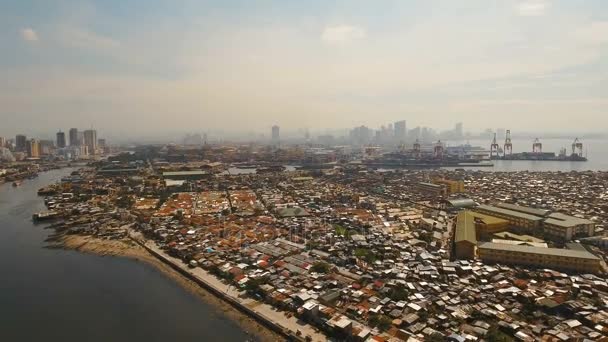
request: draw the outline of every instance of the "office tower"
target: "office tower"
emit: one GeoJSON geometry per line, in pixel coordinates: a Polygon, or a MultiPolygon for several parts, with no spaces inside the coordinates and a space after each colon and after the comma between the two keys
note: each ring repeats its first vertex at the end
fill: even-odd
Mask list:
{"type": "Polygon", "coordinates": [[[278,143],[280,138],[280,129],[278,125],[274,125],[273,127],[272,125],[272,142],[274,143],[278,143]]]}
{"type": "Polygon", "coordinates": [[[395,140],[398,144],[404,141],[406,137],[407,128],[406,127],[406,120],[403,120],[395,122],[394,127],[394,134],[395,140]]]}
{"type": "Polygon", "coordinates": [[[7,147],[7,143],[6,138],[2,137],[0,137],[0,148],[2,148],[7,147]]]}
{"type": "Polygon", "coordinates": [[[40,155],[40,144],[38,140],[34,139],[31,139],[26,141],[26,149],[28,157],[33,158],[38,158],[40,155]]]}
{"type": "Polygon", "coordinates": [[[98,140],[98,146],[101,148],[105,148],[106,146],[106,140],[101,138],[99,139],[98,140]]]}
{"type": "Polygon", "coordinates": [[[24,135],[19,134],[21,135],[16,135],[15,142],[15,150],[19,152],[25,152],[26,150],[26,145],[27,137],[24,135]]]}
{"type": "Polygon", "coordinates": [[[80,145],[78,138],[78,129],[76,128],[71,128],[69,131],[69,142],[70,146],[75,146],[80,145]]]}
{"type": "Polygon", "coordinates": [[[93,155],[96,154],[97,148],[97,138],[96,131],[94,130],[85,130],[84,133],[84,144],[86,147],[87,145],[88,153],[93,155]]]}
{"type": "Polygon", "coordinates": [[[66,146],[66,140],[65,133],[61,131],[60,131],[56,133],[56,144],[58,148],[65,148],[66,146]]]}
{"type": "Polygon", "coordinates": [[[460,122],[456,124],[454,130],[454,134],[456,139],[462,139],[464,136],[463,128],[463,124],[464,123],[460,122]]]}

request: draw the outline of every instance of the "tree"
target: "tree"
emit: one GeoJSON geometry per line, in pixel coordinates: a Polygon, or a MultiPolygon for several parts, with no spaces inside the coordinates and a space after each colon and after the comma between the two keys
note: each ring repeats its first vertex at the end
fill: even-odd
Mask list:
{"type": "Polygon", "coordinates": [[[318,261],[320,262],[315,262],[311,268],[311,271],[318,273],[329,273],[329,272],[331,268],[329,264],[324,262],[318,261]]]}

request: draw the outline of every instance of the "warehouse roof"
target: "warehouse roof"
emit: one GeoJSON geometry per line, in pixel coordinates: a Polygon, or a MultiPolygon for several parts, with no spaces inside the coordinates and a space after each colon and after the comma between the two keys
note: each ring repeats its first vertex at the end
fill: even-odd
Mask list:
{"type": "Polygon", "coordinates": [[[523,213],[538,216],[543,216],[543,217],[550,213],[550,211],[549,210],[527,207],[513,204],[505,203],[501,203],[497,204],[497,208],[498,207],[523,213]]]}
{"type": "Polygon", "coordinates": [[[598,257],[587,251],[573,250],[554,248],[548,248],[527,246],[496,243],[486,242],[478,245],[479,250],[487,249],[490,250],[498,250],[516,252],[521,253],[556,256],[594,260],[599,260],[598,257]]]}
{"type": "Polygon", "coordinates": [[[545,219],[545,223],[563,227],[573,227],[579,225],[583,225],[592,224],[593,222],[589,220],[576,217],[559,213],[551,213],[547,219],[545,219]]]}
{"type": "Polygon", "coordinates": [[[473,243],[477,243],[476,235],[475,222],[476,220],[480,220],[486,224],[495,224],[506,223],[506,221],[502,219],[495,217],[490,216],[475,212],[466,210],[459,213],[457,217],[457,222],[455,236],[455,242],[464,241],[468,241],[473,243]]]}
{"type": "Polygon", "coordinates": [[[519,218],[532,221],[538,221],[542,220],[542,217],[540,217],[520,212],[516,211],[492,206],[484,205],[480,205],[476,208],[478,209],[505,215],[519,218]]]}

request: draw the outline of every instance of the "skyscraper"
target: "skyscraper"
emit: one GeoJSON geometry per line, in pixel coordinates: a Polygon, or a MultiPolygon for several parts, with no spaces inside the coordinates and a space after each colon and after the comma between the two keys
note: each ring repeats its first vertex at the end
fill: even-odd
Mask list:
{"type": "Polygon", "coordinates": [[[463,128],[463,123],[461,122],[455,124],[454,133],[456,139],[462,139],[464,135],[463,128]]]}
{"type": "Polygon", "coordinates": [[[97,138],[96,131],[94,130],[85,130],[84,133],[84,145],[87,146],[88,152],[93,155],[96,154],[97,148],[97,138]]]}
{"type": "Polygon", "coordinates": [[[278,125],[274,125],[273,127],[272,125],[272,142],[276,144],[277,143],[279,142],[280,136],[280,129],[278,125]]]}
{"type": "Polygon", "coordinates": [[[26,150],[26,145],[27,137],[24,135],[19,134],[21,135],[16,135],[15,142],[15,150],[19,152],[25,152],[26,150]]]}
{"type": "Polygon", "coordinates": [[[56,144],[58,148],[65,148],[66,146],[66,142],[65,133],[61,131],[60,131],[56,133],[56,144]]]}
{"type": "Polygon", "coordinates": [[[78,129],[76,128],[71,128],[69,131],[69,142],[70,146],[75,146],[80,145],[79,141],[78,140],[78,129]]]}
{"type": "Polygon", "coordinates": [[[38,140],[34,139],[31,139],[26,141],[26,149],[28,157],[33,158],[38,158],[40,155],[40,144],[38,140]]]}
{"type": "Polygon", "coordinates": [[[395,140],[398,144],[404,141],[406,137],[407,128],[406,127],[406,120],[403,120],[395,122],[394,127],[394,134],[395,140]]]}
{"type": "Polygon", "coordinates": [[[0,137],[0,148],[6,147],[7,145],[7,143],[6,138],[2,137],[0,137]]]}

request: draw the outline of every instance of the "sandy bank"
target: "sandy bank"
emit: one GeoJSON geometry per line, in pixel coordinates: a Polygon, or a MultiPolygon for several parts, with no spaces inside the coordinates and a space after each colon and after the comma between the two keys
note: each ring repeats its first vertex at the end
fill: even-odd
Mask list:
{"type": "Polygon", "coordinates": [[[165,275],[202,300],[216,308],[225,316],[234,321],[255,340],[264,341],[283,341],[284,338],[260,324],[257,321],[237,310],[229,304],[209,292],[192,281],[188,279],[152,255],[143,248],[132,241],[127,239],[121,240],[103,240],[88,236],[74,235],[64,235],[56,241],[64,248],[75,250],[82,252],[105,256],[111,256],[126,257],[147,263],[160,271],[165,275]]]}

